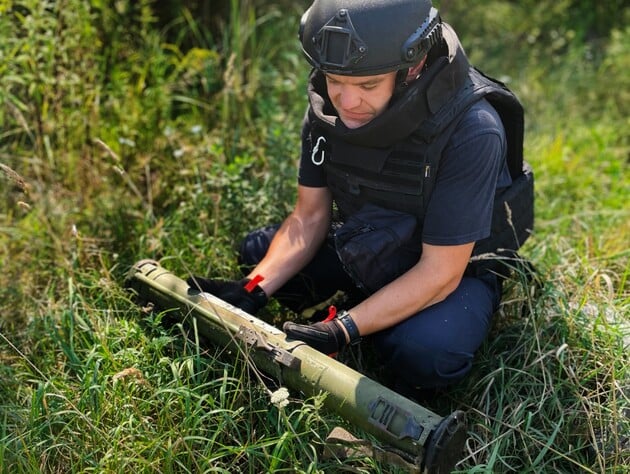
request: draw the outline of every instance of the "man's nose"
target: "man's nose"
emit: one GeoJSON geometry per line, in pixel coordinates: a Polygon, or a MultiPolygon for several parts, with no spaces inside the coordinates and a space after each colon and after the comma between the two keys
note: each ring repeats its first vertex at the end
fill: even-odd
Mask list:
{"type": "Polygon", "coordinates": [[[360,105],[361,101],[361,97],[359,93],[352,87],[344,87],[340,92],[339,100],[340,104],[343,109],[350,110],[360,105]]]}

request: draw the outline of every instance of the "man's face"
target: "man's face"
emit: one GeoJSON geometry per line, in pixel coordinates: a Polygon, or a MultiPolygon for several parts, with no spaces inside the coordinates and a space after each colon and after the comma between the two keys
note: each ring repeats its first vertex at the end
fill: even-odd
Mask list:
{"type": "Polygon", "coordinates": [[[379,115],[386,109],[394,91],[396,71],[384,74],[367,76],[347,76],[331,74],[326,74],[326,81],[328,94],[340,118],[346,127],[353,129],[363,126],[379,115]]]}

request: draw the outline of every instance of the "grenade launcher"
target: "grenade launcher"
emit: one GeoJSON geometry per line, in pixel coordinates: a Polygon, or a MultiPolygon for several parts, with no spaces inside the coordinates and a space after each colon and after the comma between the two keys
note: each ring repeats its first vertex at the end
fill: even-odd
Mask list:
{"type": "Polygon", "coordinates": [[[325,406],[350,422],[372,435],[392,452],[403,456],[418,472],[433,473],[449,473],[461,458],[467,431],[463,412],[457,411],[443,418],[336,360],[321,353],[300,341],[289,340],[281,330],[207,293],[201,293],[189,287],[187,283],[151,260],[141,260],[134,265],[128,275],[127,286],[135,292],[140,303],[151,303],[163,310],[173,310],[173,314],[183,322],[186,318],[195,318],[199,332],[214,345],[233,347],[237,345],[248,354],[256,367],[296,392],[310,396],[326,391],[325,406]]]}

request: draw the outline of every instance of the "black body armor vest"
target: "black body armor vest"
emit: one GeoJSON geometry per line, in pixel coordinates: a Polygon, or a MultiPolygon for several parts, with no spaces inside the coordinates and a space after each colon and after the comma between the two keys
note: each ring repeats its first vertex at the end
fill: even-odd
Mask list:
{"type": "Polygon", "coordinates": [[[475,103],[485,97],[498,113],[506,131],[508,165],[513,182],[512,186],[496,193],[491,237],[475,243],[474,256],[504,249],[517,250],[529,235],[533,226],[533,176],[529,167],[523,163],[523,141],[524,123],[522,106],[514,94],[501,83],[486,76],[470,65],[454,31],[444,24],[444,42],[437,58],[432,58],[430,67],[400,94],[381,115],[359,129],[347,129],[337,117],[326,94],[325,78],[320,72],[313,72],[309,86],[310,107],[308,114],[311,130],[310,138],[313,159],[322,159],[326,171],[328,184],[343,221],[368,203],[414,215],[419,220],[415,235],[419,252],[423,220],[435,181],[442,152],[464,113],[475,103]]]}

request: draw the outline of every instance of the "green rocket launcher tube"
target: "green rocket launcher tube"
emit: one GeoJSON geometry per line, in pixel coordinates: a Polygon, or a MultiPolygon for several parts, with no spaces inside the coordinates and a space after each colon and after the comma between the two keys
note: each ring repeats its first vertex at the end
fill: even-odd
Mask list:
{"type": "Polygon", "coordinates": [[[311,396],[326,391],[325,406],[350,422],[371,434],[386,446],[392,447],[425,472],[434,473],[449,473],[463,453],[466,431],[463,412],[457,411],[446,417],[438,415],[300,341],[289,340],[281,330],[207,293],[201,293],[189,287],[187,283],[152,260],[142,260],[135,264],[128,275],[127,286],[135,291],[140,301],[153,304],[162,310],[172,310],[183,320],[194,318],[200,334],[216,345],[244,350],[259,369],[272,376],[291,389],[311,396]]]}

